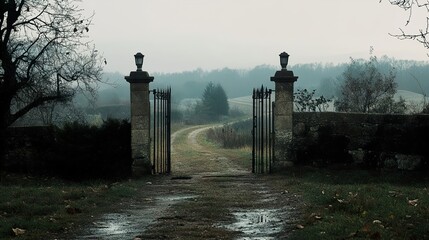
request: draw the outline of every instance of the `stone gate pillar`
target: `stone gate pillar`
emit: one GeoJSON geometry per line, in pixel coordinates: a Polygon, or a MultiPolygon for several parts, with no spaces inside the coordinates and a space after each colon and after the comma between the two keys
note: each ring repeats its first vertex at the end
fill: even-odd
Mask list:
{"type": "Polygon", "coordinates": [[[150,138],[150,113],[149,90],[149,83],[153,81],[154,77],[149,76],[147,72],[142,70],[143,61],[144,55],[137,53],[135,59],[137,67],[137,71],[132,71],[129,76],[125,76],[126,81],[130,83],[131,117],[131,146],[133,163],[132,166],[132,171],[133,177],[140,177],[146,174],[151,174],[152,169],[150,155],[150,147],[151,143],[150,138]]]}
{"type": "Polygon", "coordinates": [[[275,82],[275,98],[274,121],[275,138],[274,153],[274,157],[272,169],[277,172],[283,170],[289,166],[293,166],[294,157],[292,153],[290,152],[289,147],[292,141],[293,115],[293,86],[295,81],[299,78],[292,73],[294,72],[286,70],[289,55],[284,52],[280,54],[280,60],[282,68],[281,70],[276,72],[274,76],[270,80],[275,82]]]}

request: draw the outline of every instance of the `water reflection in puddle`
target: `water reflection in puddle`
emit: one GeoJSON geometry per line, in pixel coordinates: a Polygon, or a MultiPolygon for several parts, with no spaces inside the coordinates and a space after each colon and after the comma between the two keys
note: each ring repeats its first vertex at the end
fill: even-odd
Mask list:
{"type": "Polygon", "coordinates": [[[120,213],[104,214],[101,219],[93,223],[93,225],[88,229],[87,234],[80,236],[74,239],[109,239],[113,240],[126,239],[132,239],[143,232],[150,225],[156,221],[162,214],[165,211],[172,205],[191,199],[194,199],[198,196],[190,195],[183,195],[179,196],[170,196],[155,198],[153,204],[137,205],[132,205],[132,208],[120,213]]]}
{"type": "Polygon", "coordinates": [[[282,229],[282,220],[277,217],[277,214],[282,210],[276,209],[255,209],[251,210],[232,212],[235,218],[235,222],[231,224],[224,226],[226,228],[235,231],[242,232],[240,239],[241,240],[249,239],[268,240],[275,239],[275,234],[280,233],[282,229]]]}

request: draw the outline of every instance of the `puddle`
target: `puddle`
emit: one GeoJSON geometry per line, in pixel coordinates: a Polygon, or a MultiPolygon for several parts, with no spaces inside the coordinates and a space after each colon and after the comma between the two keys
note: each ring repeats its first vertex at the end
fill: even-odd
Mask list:
{"type": "Polygon", "coordinates": [[[85,233],[75,238],[76,239],[109,239],[113,240],[132,239],[136,236],[142,234],[148,226],[156,222],[157,219],[163,216],[163,212],[173,205],[188,200],[198,197],[194,195],[179,195],[175,196],[158,197],[156,198],[148,204],[144,204],[140,205],[136,204],[131,205],[129,210],[119,213],[112,213],[103,215],[100,219],[92,223],[92,225],[88,227],[85,233]]]}
{"type": "Polygon", "coordinates": [[[268,240],[275,239],[275,235],[281,232],[282,228],[282,220],[277,217],[277,214],[282,210],[278,209],[256,209],[252,210],[233,212],[235,218],[235,222],[231,224],[223,226],[228,229],[235,231],[242,232],[241,236],[237,239],[243,240],[248,239],[268,240]]]}
{"type": "Polygon", "coordinates": [[[198,196],[194,195],[188,195],[186,196],[173,196],[161,197],[157,197],[156,200],[163,202],[169,202],[173,204],[175,204],[179,201],[180,202],[187,200],[195,199],[198,196]]]}

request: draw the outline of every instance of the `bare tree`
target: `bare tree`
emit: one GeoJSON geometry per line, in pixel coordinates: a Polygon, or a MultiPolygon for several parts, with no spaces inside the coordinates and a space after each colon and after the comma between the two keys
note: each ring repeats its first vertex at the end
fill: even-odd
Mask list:
{"type": "Polygon", "coordinates": [[[0,113],[0,139],[4,139],[5,129],[34,108],[50,102],[69,100],[77,91],[82,90],[93,92],[95,84],[101,79],[102,62],[99,56],[87,39],[87,33],[91,24],[92,16],[85,17],[82,10],[78,5],[78,0],[0,0],[0,113]]]}
{"type": "Polygon", "coordinates": [[[429,33],[429,0],[388,0],[393,5],[403,9],[408,12],[408,18],[405,25],[407,26],[410,24],[413,14],[417,10],[422,10],[426,12],[426,22],[424,28],[421,28],[418,32],[414,33],[407,33],[400,27],[400,34],[390,34],[399,39],[404,40],[408,39],[417,41],[422,44],[425,48],[429,49],[428,35],[429,33]]]}
{"type": "Polygon", "coordinates": [[[371,112],[380,113],[402,113],[405,109],[405,104],[403,100],[396,102],[394,100],[394,94],[396,93],[397,85],[395,81],[396,75],[393,69],[387,74],[381,73],[377,68],[377,58],[372,56],[370,60],[365,62],[354,60],[349,64],[339,79],[342,83],[340,87],[340,94],[337,101],[335,102],[336,110],[348,112],[362,112],[367,113],[371,112]]]}

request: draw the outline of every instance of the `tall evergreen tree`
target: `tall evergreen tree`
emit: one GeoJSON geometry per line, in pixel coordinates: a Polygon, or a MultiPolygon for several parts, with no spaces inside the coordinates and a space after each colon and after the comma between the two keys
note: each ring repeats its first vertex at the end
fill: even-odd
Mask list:
{"type": "Polygon", "coordinates": [[[203,93],[202,98],[201,104],[196,108],[197,112],[206,115],[210,117],[217,117],[225,115],[228,115],[229,111],[229,105],[227,96],[223,88],[220,84],[215,85],[213,82],[209,82],[205,88],[203,93]]]}

